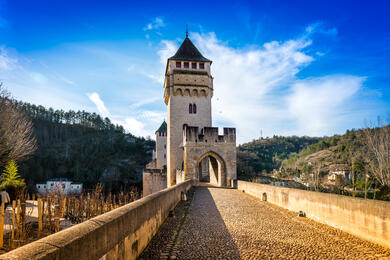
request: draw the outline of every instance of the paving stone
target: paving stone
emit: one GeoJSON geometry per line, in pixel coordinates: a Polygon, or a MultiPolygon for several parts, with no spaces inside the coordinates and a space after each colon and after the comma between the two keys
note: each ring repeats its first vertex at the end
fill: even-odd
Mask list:
{"type": "Polygon", "coordinates": [[[299,217],[294,213],[265,202],[233,189],[200,186],[196,188],[195,194],[190,195],[189,201],[179,203],[175,210],[176,221],[172,221],[168,218],[141,256],[140,259],[158,259],[160,255],[159,248],[164,245],[174,243],[169,256],[173,255],[178,259],[390,259],[390,251],[378,245],[365,241],[329,226],[318,223],[309,219],[299,217]],[[179,232],[175,240],[171,239],[173,232],[179,232]]]}

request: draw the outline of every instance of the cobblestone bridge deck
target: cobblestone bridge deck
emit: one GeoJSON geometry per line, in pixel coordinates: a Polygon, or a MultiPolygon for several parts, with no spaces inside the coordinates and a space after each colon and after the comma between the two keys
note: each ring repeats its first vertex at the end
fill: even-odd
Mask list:
{"type": "Polygon", "coordinates": [[[336,229],[305,218],[300,218],[296,214],[255,198],[236,190],[213,187],[201,186],[191,190],[187,202],[182,202],[176,207],[173,216],[169,217],[141,255],[139,259],[277,259],[303,259],[390,259],[390,250],[360,239],[336,229]]]}

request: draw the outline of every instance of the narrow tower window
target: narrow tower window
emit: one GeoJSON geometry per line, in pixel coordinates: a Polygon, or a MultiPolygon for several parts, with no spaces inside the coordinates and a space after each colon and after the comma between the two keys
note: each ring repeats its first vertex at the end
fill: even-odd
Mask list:
{"type": "Polygon", "coordinates": [[[196,104],[193,104],[193,114],[196,114],[197,112],[197,108],[196,104]]]}
{"type": "Polygon", "coordinates": [[[189,104],[189,113],[192,114],[193,113],[193,109],[192,104],[189,104]]]}
{"type": "Polygon", "coordinates": [[[189,62],[184,62],[184,68],[189,68],[189,62]]]}
{"type": "Polygon", "coordinates": [[[199,63],[199,69],[204,69],[204,63],[199,63]]]}
{"type": "Polygon", "coordinates": [[[178,61],[176,63],[176,68],[181,68],[181,63],[182,62],[178,61]]]}

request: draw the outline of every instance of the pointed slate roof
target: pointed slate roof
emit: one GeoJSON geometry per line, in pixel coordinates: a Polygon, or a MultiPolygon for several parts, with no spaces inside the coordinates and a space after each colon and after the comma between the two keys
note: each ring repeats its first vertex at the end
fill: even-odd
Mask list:
{"type": "Polygon", "coordinates": [[[166,133],[167,131],[167,125],[165,121],[164,119],[164,121],[156,132],[157,134],[157,132],[161,132],[166,133]]]}
{"type": "Polygon", "coordinates": [[[187,35],[186,37],[174,56],[170,57],[169,60],[180,60],[195,61],[210,62],[212,61],[208,59],[203,56],[188,37],[187,35]]]}

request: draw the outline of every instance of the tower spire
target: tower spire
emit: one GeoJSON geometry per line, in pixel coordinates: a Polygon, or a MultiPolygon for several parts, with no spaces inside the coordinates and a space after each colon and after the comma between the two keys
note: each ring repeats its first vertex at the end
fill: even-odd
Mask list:
{"type": "Polygon", "coordinates": [[[188,38],[188,24],[186,24],[186,38],[188,38]]]}

